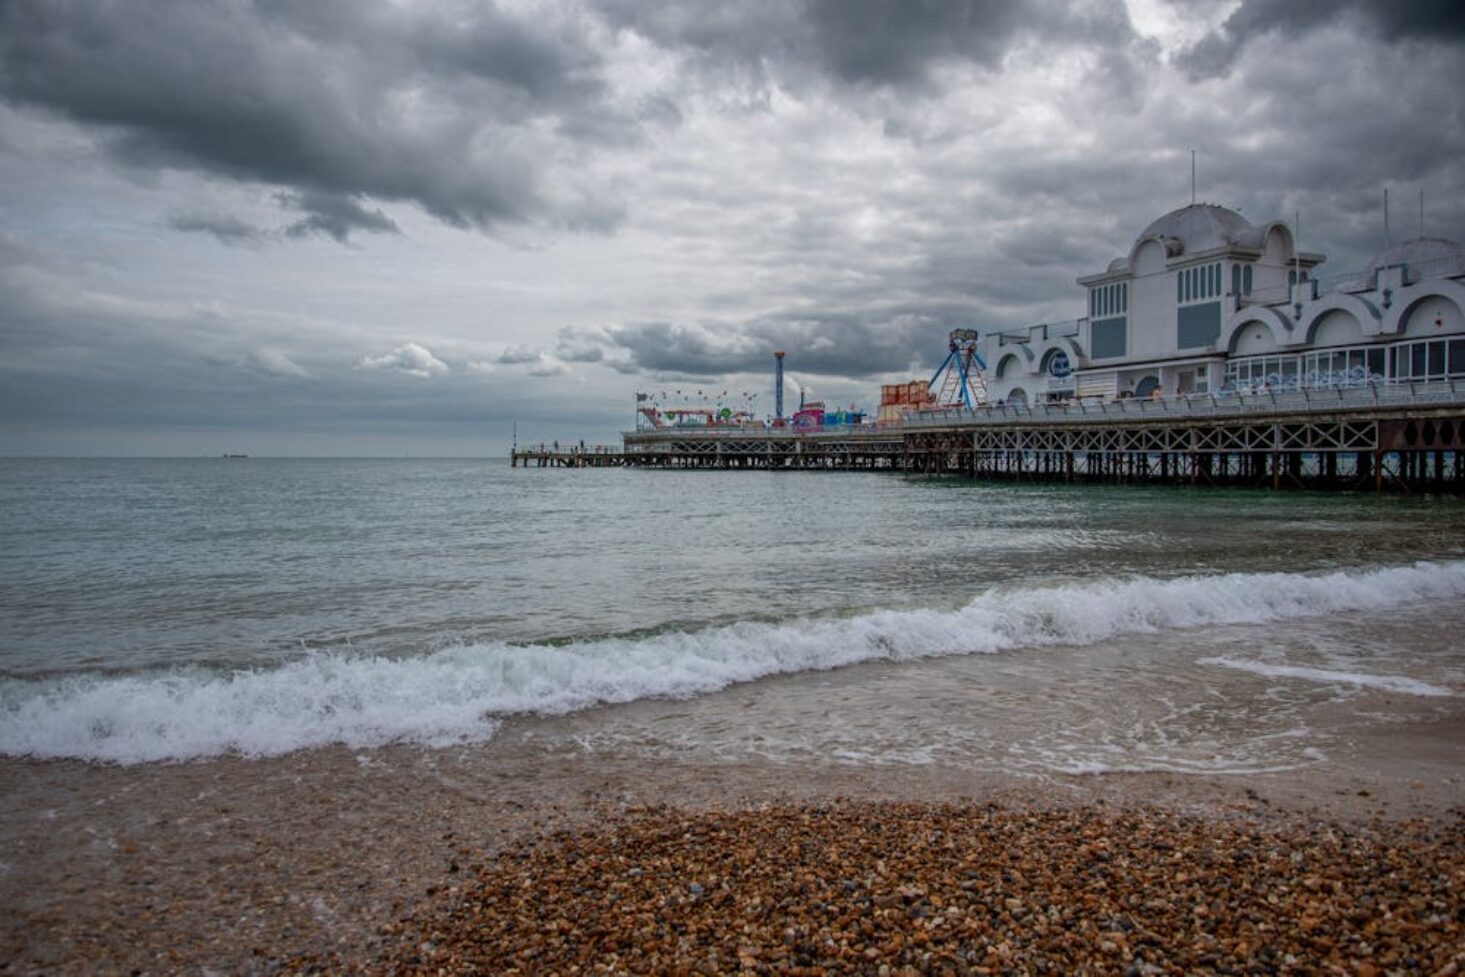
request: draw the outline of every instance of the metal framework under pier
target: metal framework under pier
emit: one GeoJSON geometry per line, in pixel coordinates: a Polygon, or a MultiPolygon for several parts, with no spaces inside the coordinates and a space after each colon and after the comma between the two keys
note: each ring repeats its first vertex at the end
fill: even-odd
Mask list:
{"type": "Polygon", "coordinates": [[[659,468],[772,469],[803,470],[904,470],[904,438],[899,431],[839,435],[827,433],[795,434],[785,431],[734,436],[693,436],[638,439],[627,436],[626,456],[630,465],[659,468]]]}
{"type": "MultiPolygon", "coordinates": [[[[876,470],[997,480],[1206,485],[1465,494],[1465,383],[1443,383],[1278,395],[1247,394],[1150,401],[928,411],[896,426],[795,433],[789,430],[692,429],[626,432],[620,452],[595,454],[581,463],[540,459],[537,463],[570,467],[616,465],[664,469],[876,470]]],[[[535,464],[536,456],[515,454],[515,464],[535,464]]]]}
{"type": "Polygon", "coordinates": [[[1461,441],[1465,412],[1434,419],[1289,418],[1205,423],[1160,422],[1124,427],[1060,426],[1015,426],[1003,429],[929,431],[910,434],[905,447],[910,471],[998,480],[1220,485],[1283,488],[1465,493],[1465,453],[1461,441]]]}

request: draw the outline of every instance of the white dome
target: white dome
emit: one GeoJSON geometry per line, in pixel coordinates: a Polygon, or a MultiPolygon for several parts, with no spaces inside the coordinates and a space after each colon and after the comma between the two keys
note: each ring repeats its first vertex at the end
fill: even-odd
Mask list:
{"type": "Polygon", "coordinates": [[[1144,242],[1157,237],[1171,239],[1179,243],[1178,253],[1195,253],[1236,243],[1247,232],[1252,230],[1252,225],[1234,211],[1214,204],[1194,204],[1170,212],[1157,219],[1142,232],[1136,242],[1136,248],[1144,242]]]}
{"type": "Polygon", "coordinates": [[[1460,255],[1463,250],[1459,244],[1448,239],[1428,237],[1422,237],[1393,244],[1382,252],[1371,262],[1370,267],[1373,272],[1386,267],[1403,264],[1417,265],[1428,261],[1460,255]]]}

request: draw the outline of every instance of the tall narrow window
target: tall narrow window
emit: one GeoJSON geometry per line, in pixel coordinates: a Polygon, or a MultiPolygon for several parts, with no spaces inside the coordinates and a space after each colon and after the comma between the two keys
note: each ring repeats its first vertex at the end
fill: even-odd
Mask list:
{"type": "Polygon", "coordinates": [[[1184,301],[1184,271],[1178,273],[1176,278],[1177,288],[1177,303],[1184,301]]]}
{"type": "Polygon", "coordinates": [[[1231,278],[1232,278],[1231,289],[1233,295],[1240,295],[1241,291],[1240,272],[1240,264],[1233,264],[1231,278]]]}
{"type": "Polygon", "coordinates": [[[1242,278],[1242,290],[1244,294],[1249,296],[1252,292],[1253,282],[1253,274],[1251,265],[1247,265],[1243,267],[1242,278]]]}

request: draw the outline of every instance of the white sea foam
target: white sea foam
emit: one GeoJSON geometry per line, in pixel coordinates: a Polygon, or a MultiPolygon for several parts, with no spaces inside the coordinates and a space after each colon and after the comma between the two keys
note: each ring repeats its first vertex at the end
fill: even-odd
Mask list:
{"type": "Polygon", "coordinates": [[[500,717],[521,713],[560,714],[595,705],[655,697],[691,697],[774,674],[833,668],[862,661],[991,652],[1041,645],[1093,643],[1116,635],[1279,620],[1465,595],[1465,560],[1326,574],[1227,574],[1162,580],[1144,577],[984,591],[959,611],[882,611],[856,617],[735,625],[637,638],[609,638],[557,646],[486,643],[449,648],[420,658],[390,659],[318,653],[282,666],[224,674],[190,671],[158,676],[77,676],[43,683],[17,680],[0,687],[0,753],[52,758],[69,757],[128,763],[236,754],[261,757],[334,742],[362,748],[400,740],[439,745],[490,738],[500,717]]]}
{"type": "Polygon", "coordinates": [[[1452,690],[1405,676],[1382,675],[1278,664],[1260,661],[1222,657],[1201,658],[1199,663],[1214,665],[1271,677],[1292,678],[1321,683],[1375,688],[1405,694],[1429,697],[1452,696],[1452,690]]]}

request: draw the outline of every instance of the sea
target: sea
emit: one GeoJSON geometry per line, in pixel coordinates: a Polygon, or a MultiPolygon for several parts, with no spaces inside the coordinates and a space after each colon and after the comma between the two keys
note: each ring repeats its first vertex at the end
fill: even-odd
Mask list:
{"type": "Polygon", "coordinates": [[[547,751],[706,763],[946,767],[1038,777],[1148,771],[1215,776],[1306,770],[1348,759],[1399,730],[1415,730],[1442,777],[1461,773],[1465,645],[1465,502],[1444,498],[1162,487],[1000,484],[877,473],[513,469],[503,460],[0,459],[0,755],[113,765],[239,762],[323,749],[484,749],[509,728],[547,751]]]}

